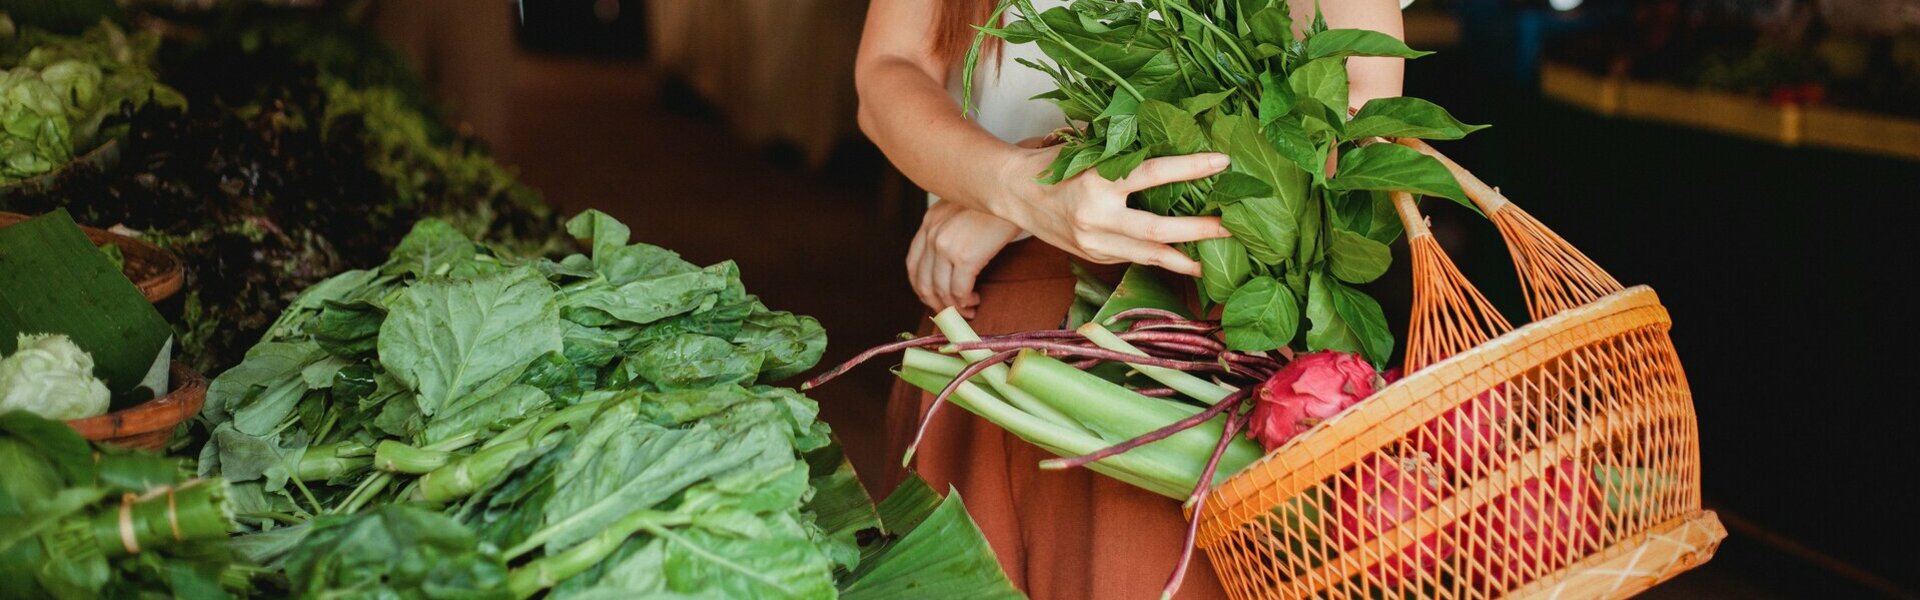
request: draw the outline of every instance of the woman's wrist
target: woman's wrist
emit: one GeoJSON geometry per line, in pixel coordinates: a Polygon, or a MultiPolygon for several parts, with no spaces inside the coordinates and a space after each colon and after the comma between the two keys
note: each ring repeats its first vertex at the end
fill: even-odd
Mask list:
{"type": "Polygon", "coordinates": [[[981,199],[982,208],[988,213],[1026,229],[1028,212],[1040,195],[1042,184],[1036,181],[1038,173],[1032,166],[1036,150],[1010,145],[1000,158],[999,166],[993,179],[993,191],[981,199]]]}

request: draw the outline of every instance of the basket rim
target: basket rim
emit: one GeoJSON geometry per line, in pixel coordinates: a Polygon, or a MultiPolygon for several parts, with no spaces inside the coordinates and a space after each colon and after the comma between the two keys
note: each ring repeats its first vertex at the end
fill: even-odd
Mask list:
{"type": "MultiPolygon", "coordinates": [[[[158,303],[178,293],[183,288],[185,275],[184,263],[173,253],[146,240],[87,225],[79,225],[82,231],[95,246],[101,243],[103,238],[120,247],[127,262],[150,265],[153,275],[138,279],[128,278],[150,303],[158,303]]],[[[0,229],[37,216],[7,211],[0,211],[0,229]]],[[[128,274],[129,269],[123,265],[122,274],[128,274]]]]}
{"type": "Polygon", "coordinates": [[[169,364],[169,374],[172,390],[164,395],[131,407],[88,418],[68,420],[67,424],[84,438],[94,441],[105,441],[171,429],[199,412],[204,403],[209,382],[204,376],[182,362],[174,361],[169,364]]]}
{"type": "Polygon", "coordinates": [[[1662,329],[1672,326],[1670,317],[1653,289],[1642,284],[1611,294],[1596,301],[1514,329],[1494,339],[1429,366],[1387,386],[1356,409],[1324,421],[1284,445],[1269,452],[1215,488],[1203,512],[1194,517],[1202,520],[1196,541],[1199,547],[1210,547],[1272,508],[1257,502],[1262,490],[1280,488],[1283,497],[1293,497],[1324,478],[1310,475],[1323,462],[1318,455],[1328,448],[1354,443],[1358,437],[1376,438],[1375,446],[1403,436],[1453,407],[1439,398],[1442,390],[1472,378],[1513,377],[1525,369],[1517,366],[1500,367],[1498,357],[1540,349],[1557,356],[1586,343],[1648,326],[1650,320],[1631,318],[1651,312],[1651,324],[1662,329]]]}

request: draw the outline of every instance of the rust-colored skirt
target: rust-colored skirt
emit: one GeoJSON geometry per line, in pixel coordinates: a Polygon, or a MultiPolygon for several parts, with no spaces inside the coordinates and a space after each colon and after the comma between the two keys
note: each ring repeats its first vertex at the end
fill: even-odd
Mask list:
{"type": "MultiPolygon", "coordinates": [[[[963,410],[948,406],[937,415],[916,453],[915,470],[937,489],[957,488],[1014,583],[1036,600],[1152,598],[1157,595],[1178,558],[1186,526],[1178,502],[1083,469],[1041,472],[1036,464],[1052,455],[963,410]]],[[[976,289],[982,299],[972,326],[982,334],[1060,327],[1071,301],[1074,282],[1068,255],[1036,239],[1026,239],[1006,248],[981,276],[976,289]]],[[[890,457],[902,456],[933,396],[903,382],[896,382],[887,411],[890,457]]],[[[1225,593],[1204,555],[1196,555],[1178,597],[1184,599],[1225,598],[1225,593]]],[[[897,484],[906,474],[896,467],[887,479],[897,484]]],[[[1095,272],[1117,280],[1118,268],[1095,272]]]]}

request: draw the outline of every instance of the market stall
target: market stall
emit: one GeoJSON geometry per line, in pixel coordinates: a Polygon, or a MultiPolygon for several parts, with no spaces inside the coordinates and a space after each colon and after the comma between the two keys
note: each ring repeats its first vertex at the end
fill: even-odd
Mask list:
{"type": "Polygon", "coordinates": [[[0,14],[0,157],[0,380],[1,552],[7,597],[124,597],[158,592],[189,598],[318,596],[483,597],[679,594],[722,597],[893,598],[915,588],[963,598],[1016,596],[957,497],[911,482],[879,503],[865,493],[811,399],[779,383],[818,362],[827,338],[814,319],[769,308],[748,292],[732,262],[695,266],[669,250],[630,240],[627,226],[592,210],[564,221],[471,139],[443,125],[406,63],[344,11],[242,5],[209,10],[163,6],[53,32],[0,14]]]}

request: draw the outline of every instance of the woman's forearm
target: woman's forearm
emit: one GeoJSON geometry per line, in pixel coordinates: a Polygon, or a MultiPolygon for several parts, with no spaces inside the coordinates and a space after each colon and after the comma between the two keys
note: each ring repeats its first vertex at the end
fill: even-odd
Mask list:
{"type": "MultiPolygon", "coordinates": [[[[1322,0],[1318,4],[1330,28],[1366,29],[1380,32],[1404,40],[1404,25],[1398,0],[1322,0]]],[[[1357,108],[1375,98],[1402,96],[1405,59],[1378,57],[1355,57],[1348,60],[1349,86],[1349,100],[1352,107],[1357,108]]],[[[1296,2],[1292,5],[1297,26],[1304,28],[1312,20],[1313,2],[1296,2]]]]}
{"type": "Polygon", "coordinates": [[[857,82],[860,101],[858,120],[863,131],[906,177],[942,199],[1006,218],[1016,198],[1026,196],[1017,188],[1031,184],[1037,173],[1011,173],[1013,162],[1023,149],[999,139],[965,118],[960,108],[941,83],[929,76],[924,68],[905,59],[879,58],[861,66],[857,82]]]}

